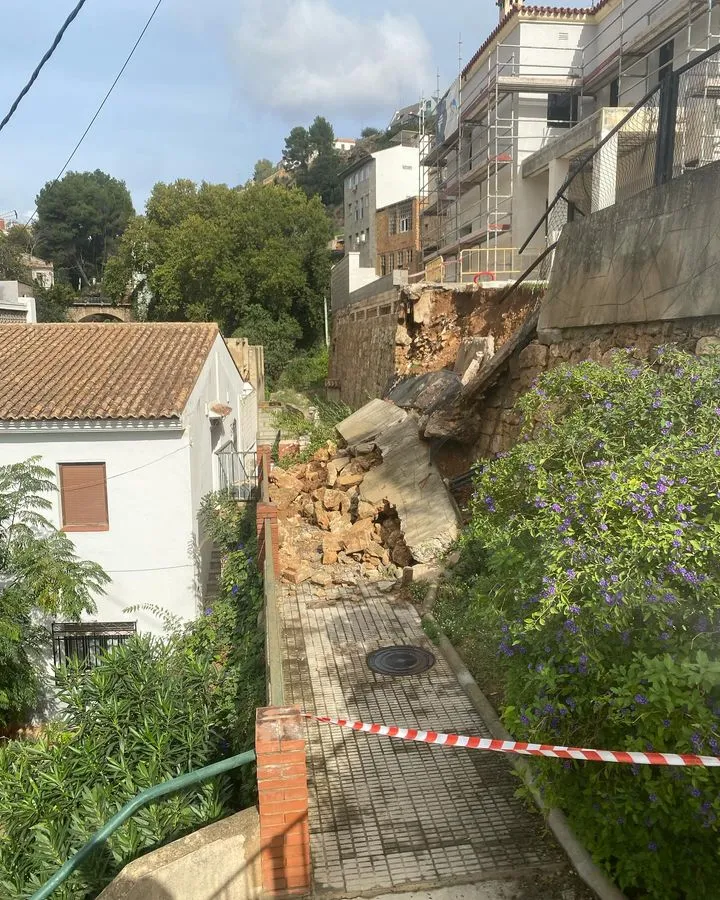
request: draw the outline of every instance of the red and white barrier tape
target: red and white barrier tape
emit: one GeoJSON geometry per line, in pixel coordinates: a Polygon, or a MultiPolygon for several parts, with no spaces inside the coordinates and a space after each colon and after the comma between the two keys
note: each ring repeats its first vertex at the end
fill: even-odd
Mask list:
{"type": "Polygon", "coordinates": [[[380,725],[304,713],[305,718],[362,732],[413,741],[452,747],[461,747],[530,756],[540,756],[552,758],[645,765],[720,767],[720,757],[691,754],[680,754],[660,752],[619,751],[587,749],[512,741],[506,741],[393,726],[380,725]]]}

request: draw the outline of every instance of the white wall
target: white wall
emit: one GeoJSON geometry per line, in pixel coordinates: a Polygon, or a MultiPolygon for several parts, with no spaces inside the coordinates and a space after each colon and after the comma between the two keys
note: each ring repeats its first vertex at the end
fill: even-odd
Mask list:
{"type": "Polygon", "coordinates": [[[420,152],[418,147],[397,146],[373,154],[375,161],[375,211],[408,198],[417,196],[419,191],[419,170],[420,152]]]}
{"type": "MultiPolygon", "coordinates": [[[[184,619],[190,619],[196,615],[195,570],[190,548],[193,534],[190,497],[189,441],[184,433],[119,432],[112,434],[85,432],[78,429],[42,434],[9,434],[5,432],[0,435],[0,465],[23,461],[34,455],[42,456],[41,463],[57,474],[58,463],[104,462],[106,466],[109,530],[104,532],[74,532],[69,535],[80,557],[99,563],[113,579],[104,596],[97,599],[97,614],[83,617],[89,621],[138,621],[138,630],[160,633],[163,627],[157,617],[148,612],[126,614],[124,608],[138,604],[158,604],[184,619]]],[[[58,494],[52,495],[53,508],[46,515],[55,526],[62,527],[58,494]]]]}
{"type": "Polygon", "coordinates": [[[247,394],[241,376],[221,336],[218,336],[190,396],[183,415],[183,420],[190,445],[190,508],[192,524],[192,537],[199,556],[200,568],[200,588],[205,586],[212,547],[198,520],[198,513],[203,497],[219,488],[219,467],[215,452],[232,439],[234,423],[237,427],[237,448],[240,453],[256,449],[257,423],[257,393],[253,390],[247,394]],[[208,413],[208,406],[217,402],[231,406],[232,412],[212,425],[208,413]]]}

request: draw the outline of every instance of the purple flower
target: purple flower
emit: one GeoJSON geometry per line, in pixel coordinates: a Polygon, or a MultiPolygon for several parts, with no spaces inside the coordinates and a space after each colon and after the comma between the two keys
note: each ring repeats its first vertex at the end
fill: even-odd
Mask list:
{"type": "Polygon", "coordinates": [[[699,798],[701,796],[701,792],[699,788],[695,787],[694,787],[690,789],[690,795],[695,798],[699,798]]]}
{"type": "Polygon", "coordinates": [[[657,794],[651,793],[648,795],[648,799],[650,803],[656,803],[658,800],[657,794]]]}
{"type": "Polygon", "coordinates": [[[669,728],[671,724],[671,721],[668,719],[663,719],[662,723],[665,728],[669,728]]]}
{"type": "Polygon", "coordinates": [[[490,512],[495,512],[496,510],[494,499],[490,496],[486,496],[484,499],[485,504],[490,512]]]}
{"type": "Polygon", "coordinates": [[[552,511],[558,513],[562,512],[562,507],[557,503],[553,503],[551,506],[552,511]]]}
{"type": "Polygon", "coordinates": [[[208,607],[209,608],[206,608],[204,612],[205,616],[210,616],[213,612],[212,608],[208,607]]]}
{"type": "Polygon", "coordinates": [[[603,407],[607,410],[611,409],[613,406],[612,402],[608,400],[607,400],[603,402],[603,407]]]}
{"type": "Polygon", "coordinates": [[[608,530],[608,526],[605,522],[601,522],[599,526],[600,530],[604,532],[608,530]]]}
{"type": "Polygon", "coordinates": [[[538,497],[534,499],[534,504],[536,508],[543,508],[547,506],[547,503],[543,500],[538,497]]]}
{"type": "Polygon", "coordinates": [[[654,400],[653,401],[652,406],[655,410],[656,409],[660,408],[661,404],[661,400],[657,399],[656,399],[654,400]]]}
{"type": "Polygon", "coordinates": [[[640,705],[645,705],[649,702],[645,695],[639,693],[634,696],[635,702],[640,705]]]}
{"type": "Polygon", "coordinates": [[[233,595],[237,595],[239,591],[239,586],[234,584],[231,590],[231,591],[233,595]]]}
{"type": "MultiPolygon", "coordinates": [[[[577,577],[577,573],[574,569],[570,568],[570,569],[566,570],[566,576],[571,580],[577,577]]],[[[579,613],[579,608],[577,607],[571,607],[571,611],[576,608],[579,613]]]]}
{"type": "Polygon", "coordinates": [[[565,620],[564,626],[565,630],[566,630],[572,634],[577,634],[579,631],[579,625],[571,619],[565,620]]]}
{"type": "Polygon", "coordinates": [[[658,844],[654,841],[650,841],[647,846],[649,851],[653,852],[657,852],[658,848],[658,844]]]}

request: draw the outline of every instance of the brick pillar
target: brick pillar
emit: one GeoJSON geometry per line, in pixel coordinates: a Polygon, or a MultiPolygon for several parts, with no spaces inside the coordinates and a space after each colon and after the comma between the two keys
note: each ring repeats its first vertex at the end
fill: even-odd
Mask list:
{"type": "Polygon", "coordinates": [[[256,743],[259,817],[260,821],[261,864],[264,896],[270,898],[299,897],[309,893],[311,881],[307,773],[304,735],[299,710],[291,708],[268,707],[256,711],[256,743]]]}
{"type": "Polygon", "coordinates": [[[256,505],[256,524],[258,544],[258,565],[263,572],[265,557],[265,519],[269,518],[271,522],[270,526],[275,573],[276,577],[280,576],[279,542],[278,519],[277,505],[270,503],[258,502],[256,505]]]}
{"type": "Polygon", "coordinates": [[[262,444],[257,447],[258,472],[259,484],[262,485],[263,472],[267,470],[268,476],[272,466],[272,446],[268,444],[262,444]]]}

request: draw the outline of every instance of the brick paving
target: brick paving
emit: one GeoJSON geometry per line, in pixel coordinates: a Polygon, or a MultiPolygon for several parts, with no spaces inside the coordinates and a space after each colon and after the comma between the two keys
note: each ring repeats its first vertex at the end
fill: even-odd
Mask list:
{"type": "MultiPolygon", "coordinates": [[[[497,754],[437,747],[366,735],[311,722],[308,726],[311,846],[317,895],[353,896],[396,889],[507,878],[526,879],[545,870],[567,869],[567,861],[535,813],[514,795],[518,785],[505,758],[497,754]]],[[[325,591],[310,584],[283,587],[281,606],[284,641],[284,674],[286,701],[309,712],[490,737],[488,727],[474,710],[447,663],[425,637],[415,607],[395,596],[384,594],[372,582],[358,581],[358,585],[325,591]],[[410,644],[433,650],[438,661],[427,673],[409,677],[383,677],[368,670],[365,655],[380,646],[410,644]]],[[[518,886],[512,897],[530,896],[518,886]]]]}

